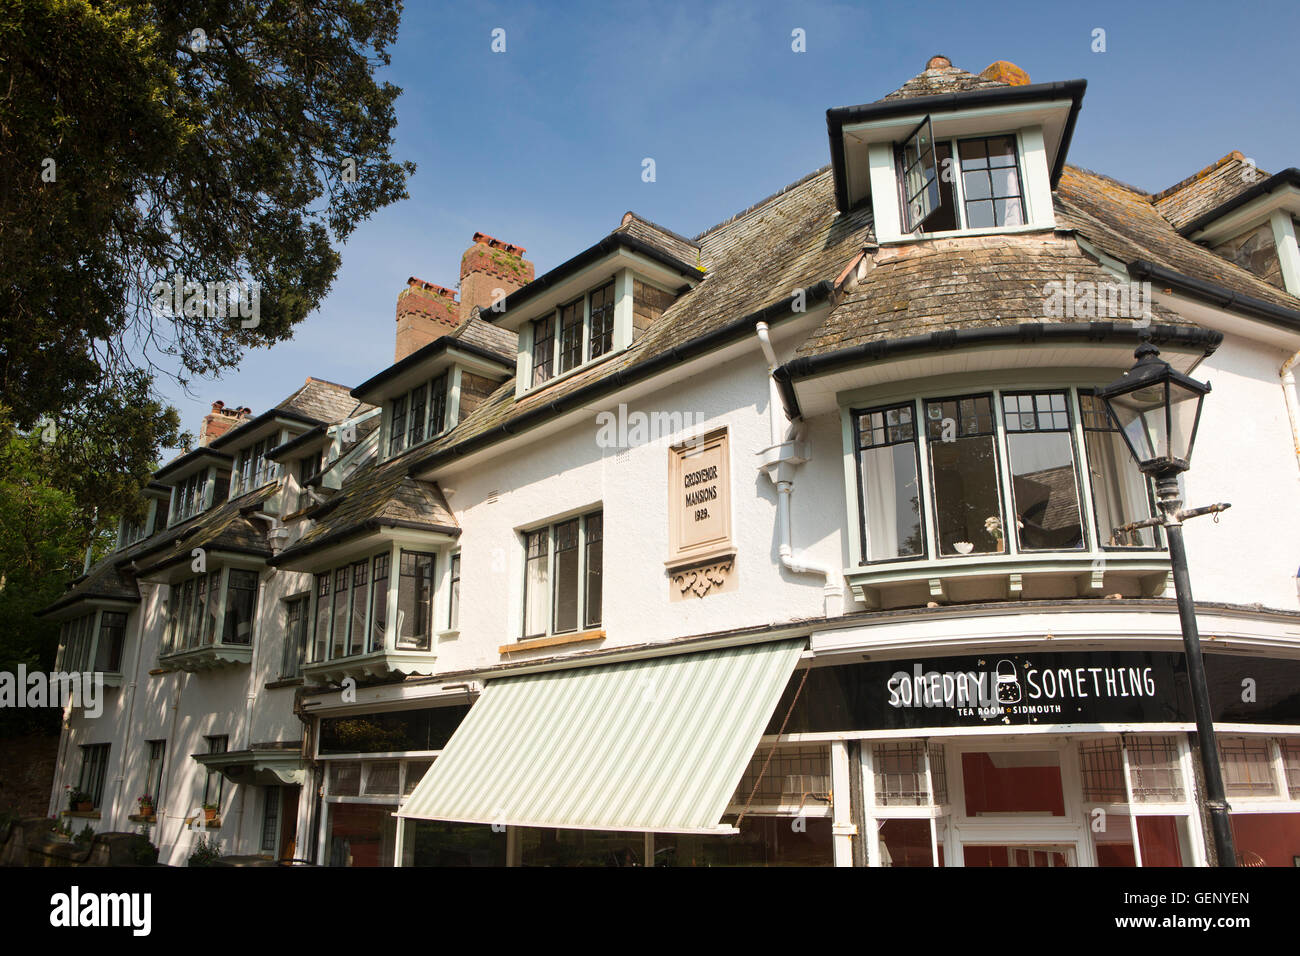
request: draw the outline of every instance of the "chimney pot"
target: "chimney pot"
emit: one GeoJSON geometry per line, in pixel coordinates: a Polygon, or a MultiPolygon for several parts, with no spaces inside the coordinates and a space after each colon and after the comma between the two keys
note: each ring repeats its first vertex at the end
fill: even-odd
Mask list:
{"type": "Polygon", "coordinates": [[[500,240],[480,231],[473,233],[472,244],[462,257],[460,285],[461,293],[460,317],[465,320],[474,314],[475,308],[490,315],[493,305],[504,297],[534,280],[534,263],[524,259],[525,247],[500,240]]]}

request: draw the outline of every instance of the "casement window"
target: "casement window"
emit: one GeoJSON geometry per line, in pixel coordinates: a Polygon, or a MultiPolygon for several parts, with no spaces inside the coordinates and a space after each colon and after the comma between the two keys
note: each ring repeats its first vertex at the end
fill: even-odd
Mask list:
{"type": "MultiPolygon", "coordinates": [[[[386,645],[391,567],[390,553],[384,552],[317,575],[315,581],[315,611],[311,644],[313,663],[384,650],[386,645]]],[[[432,646],[432,613],[434,554],[400,550],[395,645],[398,649],[428,651],[432,646]]]]}
{"type": "Polygon", "coordinates": [[[153,807],[162,807],[166,744],[166,740],[151,740],[145,742],[148,754],[145,781],[145,793],[153,797],[153,807]]]}
{"type": "Polygon", "coordinates": [[[123,657],[127,617],[126,613],[105,610],[84,615],[61,624],[60,642],[63,650],[59,662],[59,669],[66,672],[86,672],[92,670],[113,674],[120,673],[123,657]]]}
{"type": "Polygon", "coordinates": [[[602,513],[598,511],[525,533],[525,569],[523,637],[530,638],[600,627],[602,617],[602,513]]]}
{"type": "Polygon", "coordinates": [[[554,313],[532,321],[532,386],[538,386],[553,377],[570,371],[611,352],[614,342],[615,283],[612,279],[572,301],[559,306],[554,313]]]}
{"type": "Polygon", "coordinates": [[[308,483],[310,479],[319,473],[324,463],[324,451],[320,451],[297,460],[297,481],[299,489],[295,510],[301,511],[312,504],[312,498],[308,483]]]}
{"type": "MultiPolygon", "coordinates": [[[[217,769],[208,769],[205,778],[203,802],[203,806],[214,805],[220,808],[224,791],[224,775],[217,769]]],[[[228,735],[217,735],[215,736],[205,736],[208,754],[217,754],[226,753],[228,749],[228,735]]]]}
{"type": "Polygon", "coordinates": [[[284,645],[280,675],[283,680],[300,676],[302,664],[306,662],[310,605],[310,597],[301,597],[285,601],[286,620],[284,645]]]}
{"type": "Polygon", "coordinates": [[[173,489],[173,500],[171,524],[182,521],[202,511],[206,503],[208,476],[206,469],[188,477],[173,489]]]}
{"type": "Polygon", "coordinates": [[[445,371],[432,379],[391,400],[389,406],[388,457],[394,456],[442,433],[447,427],[446,417],[449,381],[449,373],[445,371]]]}
{"type": "Polygon", "coordinates": [[[984,229],[1025,225],[1028,220],[1016,135],[1012,134],[966,139],[935,139],[927,116],[897,150],[897,164],[903,228],[907,233],[984,229]]]}
{"type": "Polygon", "coordinates": [[[97,811],[102,807],[107,766],[111,744],[106,744],[82,745],[80,749],[82,758],[78,785],[78,789],[91,795],[93,806],[97,811]]]}
{"type": "Polygon", "coordinates": [[[258,598],[259,576],[255,571],[227,567],[170,584],[168,602],[168,626],[163,653],[176,653],[211,645],[219,638],[222,644],[247,646],[251,643],[258,598]]]}
{"type": "Polygon", "coordinates": [[[279,474],[279,465],[265,456],[277,444],[278,436],[270,436],[239,452],[232,474],[232,495],[238,495],[252,491],[276,479],[279,474]]]}
{"type": "Polygon", "coordinates": [[[1093,549],[1155,549],[1158,538],[1148,528],[1133,534],[1113,530],[1153,515],[1149,481],[1138,472],[1100,402],[1086,389],[1011,390],[906,401],[851,412],[856,450],[862,563],[988,555],[1003,552],[1079,552],[1093,549]]]}
{"type": "Polygon", "coordinates": [[[458,624],[460,597],[461,563],[461,552],[455,552],[450,557],[448,599],[448,620],[447,629],[453,631],[458,629],[458,624]]]}

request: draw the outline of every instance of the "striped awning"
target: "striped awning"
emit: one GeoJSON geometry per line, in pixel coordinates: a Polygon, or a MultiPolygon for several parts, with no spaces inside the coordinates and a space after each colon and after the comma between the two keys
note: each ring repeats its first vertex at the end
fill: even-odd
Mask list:
{"type": "Polygon", "coordinates": [[[737,832],[720,821],[806,643],[795,639],[493,679],[397,814],[404,818],[537,827],[719,834],[737,832]]]}

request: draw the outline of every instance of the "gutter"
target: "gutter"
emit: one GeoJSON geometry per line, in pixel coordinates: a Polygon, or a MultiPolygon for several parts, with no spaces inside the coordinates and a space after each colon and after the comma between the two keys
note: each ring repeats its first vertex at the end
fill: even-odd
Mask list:
{"type": "Polygon", "coordinates": [[[496,323],[513,309],[531,300],[563,280],[620,248],[624,248],[643,255],[683,275],[698,280],[705,274],[701,269],[672,257],[657,247],[636,238],[624,232],[614,232],[599,242],[512,293],[498,303],[502,307],[498,310],[483,309],[479,316],[496,323]]]}
{"type": "Polygon", "coordinates": [[[1224,337],[1222,333],[1197,327],[1160,324],[1140,328],[1128,322],[1071,322],[1067,323],[1022,323],[1018,325],[936,331],[920,335],[869,342],[825,354],[797,358],[777,368],[773,372],[787,416],[792,419],[802,416],[794,384],[797,380],[911,354],[995,345],[1030,345],[1041,342],[1098,342],[1112,340],[1138,341],[1148,339],[1159,345],[1202,347],[1207,356],[1213,353],[1224,337]]]}
{"type": "MultiPolygon", "coordinates": [[[[712,332],[626,368],[620,369],[597,381],[577,389],[454,445],[416,460],[408,468],[408,475],[413,476],[527,430],[544,421],[608,395],[699,355],[747,337],[755,331],[758,323],[784,317],[792,312],[798,292],[775,303],[716,329],[712,332]]],[[[803,291],[803,302],[808,305],[829,299],[834,285],[830,280],[823,280],[803,291]]]]}
{"type": "Polygon", "coordinates": [[[1146,260],[1136,260],[1127,264],[1128,273],[1134,278],[1153,280],[1165,286],[1220,307],[1229,309],[1278,324],[1291,331],[1300,331],[1300,311],[1279,306],[1255,297],[1231,291],[1220,285],[1178,273],[1146,260]]]}
{"type": "Polygon", "coordinates": [[[847,211],[847,185],[841,172],[843,168],[842,128],[845,124],[918,113],[922,114],[1028,101],[1068,98],[1072,101],[1051,173],[1051,187],[1055,189],[1062,173],[1087,84],[1085,79],[1072,80],[887,100],[855,106],[828,109],[826,113],[835,181],[836,206],[842,213],[847,211]]]}
{"type": "Polygon", "coordinates": [[[407,529],[440,534],[456,537],[462,533],[462,529],[452,526],[432,525],[401,519],[371,518],[350,527],[328,534],[309,544],[286,550],[266,560],[268,566],[277,568],[287,562],[301,558],[351,538],[387,528],[407,529]]]}
{"type": "Polygon", "coordinates": [[[1260,197],[1270,193],[1282,186],[1289,185],[1300,188],[1300,169],[1293,167],[1281,171],[1254,185],[1177,230],[1184,237],[1189,237],[1219,219],[1260,197]]]}

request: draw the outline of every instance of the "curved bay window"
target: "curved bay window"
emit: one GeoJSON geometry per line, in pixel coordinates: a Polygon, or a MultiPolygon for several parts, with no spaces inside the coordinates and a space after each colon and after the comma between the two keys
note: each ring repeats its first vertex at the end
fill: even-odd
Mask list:
{"type": "Polygon", "coordinates": [[[398,549],[396,590],[390,586],[394,555],[387,551],[315,575],[315,600],[311,664],[385,651],[388,647],[404,651],[431,651],[432,645],[433,588],[435,556],[430,553],[398,549]],[[389,620],[394,620],[393,635],[389,634],[389,620]]]}
{"type": "Polygon", "coordinates": [[[1122,527],[1153,515],[1149,484],[1125,452],[1122,438],[1091,389],[993,390],[974,394],[928,397],[851,411],[858,481],[861,564],[1018,553],[1153,549],[1159,545],[1153,528],[1125,531],[1122,527]]]}

